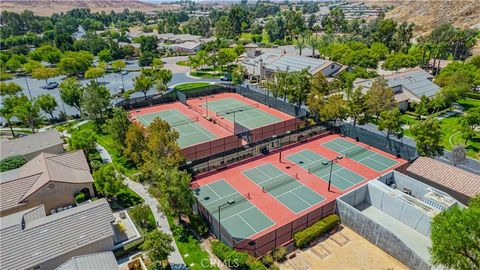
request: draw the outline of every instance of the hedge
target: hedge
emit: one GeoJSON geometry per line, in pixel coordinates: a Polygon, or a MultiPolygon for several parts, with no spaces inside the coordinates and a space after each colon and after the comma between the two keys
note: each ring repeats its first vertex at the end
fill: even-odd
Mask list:
{"type": "Polygon", "coordinates": [[[25,158],[24,157],[20,155],[15,155],[17,156],[12,156],[1,160],[0,163],[0,172],[16,169],[22,166],[27,162],[25,158]]]}
{"type": "Polygon", "coordinates": [[[225,263],[228,267],[237,269],[260,270],[265,270],[267,269],[263,263],[251,256],[245,253],[236,251],[221,242],[217,240],[211,241],[211,247],[212,251],[221,261],[225,263]]]}
{"type": "Polygon", "coordinates": [[[81,203],[85,201],[86,197],[84,193],[82,192],[80,192],[75,195],[75,199],[76,203],[81,203]]]}
{"type": "Polygon", "coordinates": [[[472,92],[467,92],[466,95],[468,98],[476,99],[480,99],[480,93],[472,92]]]}
{"type": "Polygon", "coordinates": [[[296,247],[301,248],[307,247],[311,243],[318,238],[340,223],[340,219],[338,215],[332,214],[320,220],[308,227],[294,234],[294,240],[296,247]]]}

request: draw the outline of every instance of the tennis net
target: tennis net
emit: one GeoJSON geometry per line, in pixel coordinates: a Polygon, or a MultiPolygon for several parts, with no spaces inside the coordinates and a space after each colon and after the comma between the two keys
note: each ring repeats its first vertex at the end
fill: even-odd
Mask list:
{"type": "Polygon", "coordinates": [[[236,108],[223,111],[219,112],[216,112],[216,115],[219,116],[223,116],[231,113],[244,111],[254,109],[259,107],[259,104],[258,103],[251,105],[241,106],[236,108]]]}
{"type": "Polygon", "coordinates": [[[181,120],[176,121],[172,122],[169,123],[171,127],[173,127],[187,124],[198,121],[199,119],[197,115],[196,117],[192,117],[187,119],[181,120]]]}
{"type": "Polygon", "coordinates": [[[359,148],[355,149],[348,153],[346,153],[346,157],[351,158],[349,159],[353,159],[353,158],[369,151],[368,149],[361,147],[357,147],[359,148]]]}
{"type": "Polygon", "coordinates": [[[325,168],[328,168],[326,167],[330,164],[324,164],[322,163],[326,161],[321,161],[316,163],[315,163],[311,166],[309,166],[308,171],[310,173],[315,173],[325,168]]]}
{"type": "Polygon", "coordinates": [[[188,106],[189,108],[198,113],[201,115],[203,114],[203,112],[201,108],[194,106],[188,106]]]}
{"type": "Polygon", "coordinates": [[[282,175],[280,176],[275,178],[269,179],[271,180],[275,179],[273,183],[262,185],[262,191],[265,192],[270,192],[279,188],[294,181],[295,181],[295,179],[289,175],[282,175]]]}

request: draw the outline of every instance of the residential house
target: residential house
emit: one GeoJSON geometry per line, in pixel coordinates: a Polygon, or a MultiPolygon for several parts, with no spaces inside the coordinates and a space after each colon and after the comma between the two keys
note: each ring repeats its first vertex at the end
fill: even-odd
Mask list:
{"type": "Polygon", "coordinates": [[[480,194],[480,176],[462,169],[428,157],[419,157],[406,169],[405,173],[429,185],[445,192],[449,194],[463,204],[467,204],[470,199],[480,194]]]}
{"type": "Polygon", "coordinates": [[[49,213],[59,208],[75,204],[75,194],[82,192],[88,197],[94,196],[93,181],[87,161],[82,151],[76,151],[59,154],[41,153],[21,167],[16,169],[0,173],[0,215],[1,217],[15,213],[23,210],[41,205],[44,205],[45,210],[49,213]]]}
{"type": "Polygon", "coordinates": [[[82,255],[73,257],[55,269],[57,270],[118,270],[119,268],[118,264],[114,255],[112,251],[97,253],[82,255]]]}
{"type": "Polygon", "coordinates": [[[112,251],[114,247],[114,232],[112,226],[114,219],[112,212],[106,200],[100,199],[93,202],[84,204],[64,211],[47,216],[43,204],[1,218],[0,238],[2,242],[0,246],[0,269],[29,269],[34,270],[54,269],[73,257],[93,253],[112,251]]]}
{"type": "MultiPolygon", "coordinates": [[[[433,97],[441,88],[432,81],[433,77],[429,73],[419,68],[414,69],[403,72],[399,72],[394,74],[382,77],[386,80],[388,86],[393,90],[395,99],[398,104],[400,110],[406,111],[411,102],[418,103],[423,95],[429,98],[433,97]]],[[[374,79],[356,79],[353,84],[354,88],[361,86],[365,92],[372,87],[374,79]]]]}
{"type": "Polygon", "coordinates": [[[63,143],[64,144],[61,133],[54,129],[52,129],[45,131],[36,133],[26,136],[6,141],[2,141],[0,146],[1,160],[12,156],[19,155],[23,156],[25,159],[29,160],[35,157],[42,152],[57,154],[64,153],[63,143]]]}
{"type": "Polygon", "coordinates": [[[186,42],[174,45],[175,50],[180,53],[193,54],[200,50],[202,44],[198,42],[192,42],[188,41],[186,42]]]}

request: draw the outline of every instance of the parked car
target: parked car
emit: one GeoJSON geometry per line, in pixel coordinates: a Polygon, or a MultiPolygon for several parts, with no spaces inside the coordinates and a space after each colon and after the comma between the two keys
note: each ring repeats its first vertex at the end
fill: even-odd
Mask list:
{"type": "Polygon", "coordinates": [[[227,73],[222,77],[219,79],[222,81],[231,81],[232,79],[232,78],[231,74],[227,73]]]}
{"type": "Polygon", "coordinates": [[[44,87],[47,89],[51,90],[57,88],[59,84],[56,82],[50,82],[44,87]]]}
{"type": "Polygon", "coordinates": [[[126,70],[122,70],[120,74],[123,75],[127,75],[128,73],[128,71],[126,70]]]}

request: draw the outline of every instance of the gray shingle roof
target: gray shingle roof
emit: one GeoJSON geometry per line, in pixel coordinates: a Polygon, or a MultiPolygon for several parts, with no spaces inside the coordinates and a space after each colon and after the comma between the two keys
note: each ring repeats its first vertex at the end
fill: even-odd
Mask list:
{"type": "Polygon", "coordinates": [[[440,87],[431,81],[432,76],[425,71],[421,69],[416,69],[414,70],[395,74],[385,77],[387,84],[391,87],[393,87],[401,85],[403,88],[419,98],[423,96],[430,97],[434,95],[439,91],[440,87]]]}
{"type": "Polygon", "coordinates": [[[13,214],[2,218],[1,223],[0,237],[2,241],[0,248],[0,269],[23,269],[33,267],[40,264],[98,241],[108,238],[113,238],[114,234],[111,223],[115,220],[108,204],[103,198],[62,212],[47,216],[39,215],[38,208],[44,208],[41,206],[13,214]],[[30,213],[34,211],[34,216],[30,213]]]}
{"type": "Polygon", "coordinates": [[[99,253],[89,254],[81,256],[77,256],[72,258],[57,268],[55,270],[118,270],[118,265],[113,253],[111,252],[103,252],[99,253]]]}
{"type": "Polygon", "coordinates": [[[274,71],[280,70],[281,71],[296,71],[300,71],[307,68],[310,73],[325,65],[327,62],[327,60],[317,59],[309,57],[284,55],[264,66],[267,68],[274,71]]]}
{"type": "Polygon", "coordinates": [[[5,210],[16,206],[46,184],[50,182],[83,183],[92,183],[93,179],[90,173],[89,167],[82,150],[75,151],[59,154],[54,154],[42,153],[37,156],[18,169],[0,173],[0,210],[5,210]]]}
{"type": "Polygon", "coordinates": [[[7,141],[1,143],[0,152],[1,159],[16,155],[24,155],[35,152],[44,150],[56,145],[61,145],[64,143],[60,133],[56,129],[53,129],[42,132],[40,132],[23,137],[7,141]]]}

